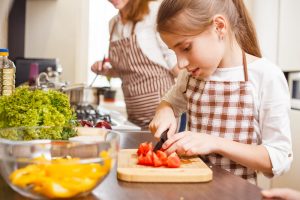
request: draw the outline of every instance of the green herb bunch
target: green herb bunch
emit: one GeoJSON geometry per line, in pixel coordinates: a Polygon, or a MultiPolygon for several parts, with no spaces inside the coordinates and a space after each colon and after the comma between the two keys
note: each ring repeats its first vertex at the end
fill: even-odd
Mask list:
{"type": "Polygon", "coordinates": [[[11,96],[1,96],[0,98],[0,137],[13,140],[51,139],[56,140],[67,139],[75,135],[74,127],[76,126],[76,117],[70,105],[68,97],[64,94],[58,91],[50,90],[46,91],[40,90],[31,90],[27,87],[19,87],[11,96]],[[8,128],[11,127],[28,127],[27,129],[17,130],[16,131],[12,129],[4,131],[1,128],[8,128]],[[42,127],[51,127],[49,128],[31,128],[34,127],[42,127]]]}

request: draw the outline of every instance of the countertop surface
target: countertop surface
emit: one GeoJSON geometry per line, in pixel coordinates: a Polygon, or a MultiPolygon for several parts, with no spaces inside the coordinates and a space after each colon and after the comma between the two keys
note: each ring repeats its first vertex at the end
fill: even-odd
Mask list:
{"type": "MultiPolygon", "coordinates": [[[[116,176],[116,165],[102,184],[96,188],[91,195],[79,199],[91,200],[102,199],[110,199],[108,200],[117,199],[123,200],[130,199],[153,199],[157,200],[164,199],[172,200],[170,199],[183,200],[191,199],[226,200],[251,200],[262,199],[260,192],[260,188],[254,185],[249,183],[241,178],[237,177],[218,167],[212,165],[213,175],[213,181],[206,183],[132,183],[119,181],[116,176]]],[[[152,134],[148,132],[129,132],[127,133],[121,133],[121,139],[120,144],[121,148],[137,148],[140,143],[146,141],[154,141],[152,134]]],[[[15,192],[6,184],[2,178],[0,178],[0,200],[13,200],[26,199],[15,192]]]]}

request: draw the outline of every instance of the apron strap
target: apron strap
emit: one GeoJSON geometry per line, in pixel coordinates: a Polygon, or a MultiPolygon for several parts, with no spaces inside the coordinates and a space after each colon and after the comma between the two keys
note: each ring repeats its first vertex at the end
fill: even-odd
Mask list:
{"type": "MultiPolygon", "coordinates": [[[[112,39],[112,35],[115,29],[117,22],[116,20],[113,25],[112,29],[110,33],[110,40],[109,40],[111,43],[112,39]]],[[[134,35],[134,31],[136,26],[136,22],[133,22],[131,33],[132,37],[134,35]]]]}
{"type": "Polygon", "coordinates": [[[136,22],[133,22],[131,33],[132,37],[134,35],[135,25],[136,27],[136,22]]]}
{"type": "Polygon", "coordinates": [[[116,26],[117,22],[116,20],[113,25],[112,29],[110,33],[110,37],[109,41],[111,42],[112,40],[112,36],[116,26]]]}
{"type": "Polygon", "coordinates": [[[246,55],[244,50],[242,50],[243,64],[244,73],[244,77],[245,81],[248,81],[248,68],[247,64],[246,55]]]}

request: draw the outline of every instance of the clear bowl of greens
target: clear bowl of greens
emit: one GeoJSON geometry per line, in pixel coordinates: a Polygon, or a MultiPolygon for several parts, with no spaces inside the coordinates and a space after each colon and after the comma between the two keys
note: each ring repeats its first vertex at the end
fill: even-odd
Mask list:
{"type": "MultiPolygon", "coordinates": [[[[119,133],[108,129],[102,140],[85,140],[81,141],[59,140],[34,140],[24,141],[16,140],[16,141],[0,138],[0,173],[9,186],[21,195],[34,199],[54,199],[79,197],[87,195],[103,181],[114,165],[119,147],[119,133]]],[[[19,127],[20,128],[0,129],[0,134],[8,134],[8,130],[13,134],[22,135],[26,135],[30,132],[30,134],[41,133],[53,134],[55,131],[54,127],[34,127],[29,128],[19,127]]]]}

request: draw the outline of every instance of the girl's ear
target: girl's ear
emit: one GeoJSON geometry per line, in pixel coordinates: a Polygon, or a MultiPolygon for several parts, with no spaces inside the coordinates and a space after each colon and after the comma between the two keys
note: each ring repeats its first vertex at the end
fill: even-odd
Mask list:
{"type": "Polygon", "coordinates": [[[227,32],[227,22],[224,16],[222,15],[215,15],[213,18],[213,24],[215,28],[215,30],[221,40],[223,40],[224,37],[227,32]]]}

